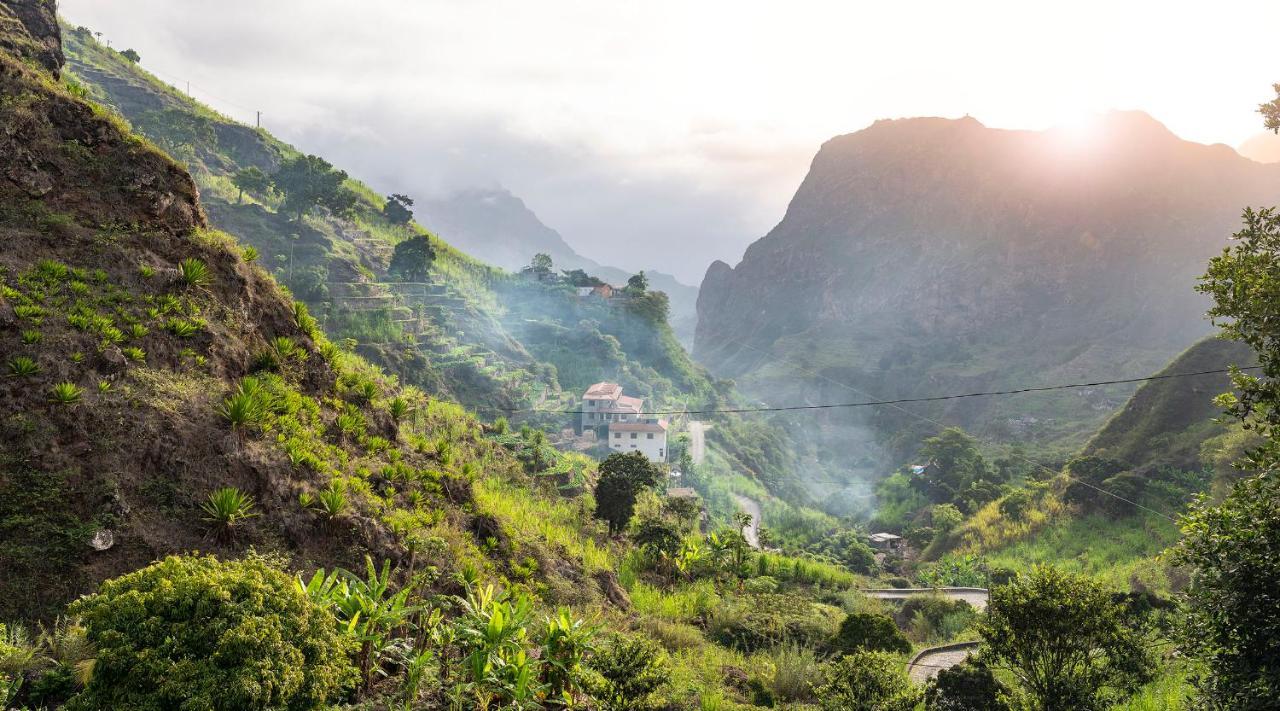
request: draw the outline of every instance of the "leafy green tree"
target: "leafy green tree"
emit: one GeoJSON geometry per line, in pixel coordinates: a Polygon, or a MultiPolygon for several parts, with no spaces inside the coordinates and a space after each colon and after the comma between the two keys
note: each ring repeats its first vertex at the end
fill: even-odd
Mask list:
{"type": "Polygon", "coordinates": [[[1272,89],[1277,93],[1277,98],[1260,106],[1259,111],[1263,115],[1265,128],[1276,133],[1280,133],[1280,84],[1275,84],[1272,89]]]}
{"type": "Polygon", "coordinates": [[[832,642],[832,648],[839,653],[850,654],[860,651],[879,651],[899,653],[911,652],[912,646],[910,641],[904,636],[890,617],[880,614],[855,612],[847,616],[842,622],[832,642]]]}
{"type": "Polygon", "coordinates": [[[333,614],[308,598],[281,569],[259,557],[223,562],[213,557],[171,557],[148,567],[103,583],[98,592],[71,604],[70,613],[81,617],[98,655],[89,684],[66,706],[73,711],[126,708],[141,711],[202,708],[214,711],[252,708],[280,710],[313,709],[335,700],[355,681],[355,670],[347,658],[350,645],[339,633],[333,614]]]}
{"type": "Polygon", "coordinates": [[[961,492],[976,480],[989,478],[989,467],[979,451],[975,440],[959,428],[952,427],[944,430],[936,436],[925,440],[922,444],[920,455],[930,461],[925,471],[912,479],[913,485],[933,503],[947,503],[957,501],[961,492]]]}
{"type": "Polygon", "coordinates": [[[136,64],[140,62],[140,56],[138,52],[131,48],[128,48],[120,53],[123,58],[132,63],[136,64]]]}
{"type": "Polygon", "coordinates": [[[1112,478],[1125,470],[1125,464],[1114,460],[1090,455],[1074,458],[1068,461],[1066,468],[1069,480],[1063,496],[1067,502],[1081,506],[1087,511],[1097,510],[1101,506],[1103,497],[1112,499],[1098,489],[1111,490],[1105,485],[1112,478]]]}
{"type": "Polygon", "coordinates": [[[430,269],[435,257],[435,251],[428,237],[424,235],[417,235],[396,244],[388,270],[389,275],[401,281],[414,282],[426,281],[429,277],[430,269]]]}
{"type": "Polygon", "coordinates": [[[1181,631],[1183,649],[1205,664],[1207,672],[1196,684],[1207,709],[1267,709],[1280,695],[1280,607],[1275,596],[1280,587],[1280,479],[1272,472],[1238,482],[1221,504],[1215,506],[1202,498],[1182,521],[1184,537],[1175,549],[1174,561],[1192,569],[1192,581],[1187,590],[1185,627],[1181,631]]]}
{"type": "Polygon", "coordinates": [[[325,207],[335,214],[346,215],[354,208],[356,199],[355,194],[343,186],[348,176],[344,171],[337,170],[327,161],[315,155],[303,155],[286,160],[272,177],[275,188],[285,196],[280,209],[300,219],[314,207],[325,207]]]}
{"type": "Polygon", "coordinates": [[[820,683],[815,686],[815,694],[823,711],[912,711],[920,699],[920,692],[908,679],[897,656],[886,652],[863,652],[846,655],[823,666],[820,683]]]}
{"type": "Polygon", "coordinates": [[[662,476],[662,471],[639,452],[612,453],[599,466],[600,476],[595,489],[596,507],[594,516],[608,522],[611,533],[615,534],[625,529],[632,517],[637,496],[644,489],[656,485],[662,476]]]}
{"type": "MultiPolygon", "coordinates": [[[[1260,444],[1245,455],[1238,467],[1264,473],[1237,483],[1219,506],[1201,498],[1182,522],[1183,538],[1175,550],[1174,559],[1192,569],[1191,583],[1186,593],[1187,620],[1182,633],[1184,649],[1204,663],[1207,672],[1197,683],[1201,699],[1206,708],[1268,709],[1280,693],[1280,608],[1275,601],[1275,593],[1280,587],[1280,481],[1275,474],[1280,458],[1276,435],[1280,422],[1280,327],[1274,315],[1280,310],[1280,213],[1274,208],[1244,210],[1244,227],[1234,237],[1234,244],[1212,260],[1198,288],[1215,300],[1209,314],[1227,337],[1245,342],[1256,352],[1262,375],[1233,373],[1234,392],[1217,398],[1227,411],[1260,437],[1260,444]]],[[[1280,97],[1261,107],[1267,129],[1280,132],[1280,97]]]]}
{"type": "Polygon", "coordinates": [[[212,122],[203,116],[179,109],[166,109],[162,111],[150,111],[140,115],[134,123],[136,128],[171,154],[179,156],[193,157],[198,147],[216,145],[216,134],[212,122]]]}
{"type": "Polygon", "coordinates": [[[272,189],[272,179],[256,166],[250,166],[239,170],[233,175],[232,182],[239,191],[236,203],[241,203],[245,192],[252,194],[264,194],[272,189]]]}
{"type": "Polygon", "coordinates": [[[981,662],[969,661],[941,671],[928,683],[925,696],[925,711],[1007,711],[1011,708],[1009,702],[1010,690],[996,678],[988,666],[981,662]]]}
{"type": "Polygon", "coordinates": [[[387,199],[383,207],[382,212],[385,218],[394,225],[407,225],[414,217],[411,209],[414,204],[414,200],[404,194],[391,194],[387,199]]]}
{"type": "Polygon", "coordinates": [[[648,279],[644,271],[641,271],[629,278],[626,287],[627,291],[637,295],[644,295],[648,290],[648,279]]]}
{"type": "Polygon", "coordinates": [[[1133,625],[1123,605],[1117,602],[1095,580],[1038,565],[1031,573],[992,590],[986,616],[980,626],[985,652],[992,665],[1008,671],[1018,680],[1035,711],[1088,711],[1104,709],[1130,695],[1151,677],[1152,665],[1141,630],[1133,625]]]}
{"type": "Polygon", "coordinates": [[[930,514],[934,529],[938,532],[944,534],[948,533],[960,525],[964,518],[962,514],[957,507],[951,504],[939,504],[932,508],[930,514]]]}
{"type": "Polygon", "coordinates": [[[575,287],[601,286],[605,283],[597,277],[590,275],[582,269],[574,269],[572,270],[562,270],[565,280],[575,287]]]}

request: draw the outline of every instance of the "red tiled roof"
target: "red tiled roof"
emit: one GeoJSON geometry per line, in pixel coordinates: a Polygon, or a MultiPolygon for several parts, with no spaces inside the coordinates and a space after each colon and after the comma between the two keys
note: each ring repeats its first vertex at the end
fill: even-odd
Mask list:
{"type": "Polygon", "coordinates": [[[621,395],[622,387],[615,383],[601,382],[591,385],[584,395],[584,399],[616,399],[621,395]]]}
{"type": "Polygon", "coordinates": [[[642,411],[644,400],[643,398],[639,398],[622,395],[617,398],[617,405],[614,411],[624,411],[638,413],[642,411]]]}

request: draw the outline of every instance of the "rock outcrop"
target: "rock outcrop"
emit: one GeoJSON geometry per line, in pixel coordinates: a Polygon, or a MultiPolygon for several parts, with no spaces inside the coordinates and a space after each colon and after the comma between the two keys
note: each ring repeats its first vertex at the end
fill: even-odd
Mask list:
{"type": "MultiPolygon", "coordinates": [[[[1126,112],[1107,115],[1091,134],[1061,130],[1034,132],[989,129],[972,118],[883,120],[862,131],[832,139],[822,147],[782,220],[768,235],[751,245],[736,268],[713,263],[701,288],[695,354],[716,373],[737,379],[748,392],[784,404],[908,396],[1078,380],[1132,377],[1152,372],[1212,328],[1202,317],[1207,303],[1193,288],[1209,257],[1222,249],[1246,205],[1270,204],[1280,197],[1280,166],[1255,164],[1225,146],[1186,143],[1146,114],[1126,112]]],[[[919,412],[949,424],[960,424],[1003,439],[1034,439],[1077,446],[1129,392],[1102,390],[1023,400],[968,400],[919,412]]],[[[937,427],[895,410],[816,418],[820,426],[854,422],[872,428],[877,441],[908,449],[937,427]]],[[[860,458],[843,445],[830,441],[845,457],[860,458]]]]}
{"type": "Polygon", "coordinates": [[[64,60],[55,4],[54,0],[0,0],[0,49],[20,58],[34,61],[57,77],[60,71],[64,60]]]}

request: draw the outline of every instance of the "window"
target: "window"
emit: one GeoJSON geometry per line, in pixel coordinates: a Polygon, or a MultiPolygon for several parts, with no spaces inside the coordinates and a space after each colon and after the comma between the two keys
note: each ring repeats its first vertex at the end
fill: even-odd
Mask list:
{"type": "Polygon", "coordinates": [[[620,431],[619,433],[614,433],[615,440],[616,439],[620,439],[622,435],[621,435],[620,431]]]}
{"type": "Polygon", "coordinates": [[[647,435],[647,439],[652,440],[654,439],[654,434],[652,433],[648,433],[647,435]]]}
{"type": "Polygon", "coordinates": [[[631,440],[632,439],[636,439],[638,438],[638,434],[634,432],[633,431],[630,435],[631,440]]]}

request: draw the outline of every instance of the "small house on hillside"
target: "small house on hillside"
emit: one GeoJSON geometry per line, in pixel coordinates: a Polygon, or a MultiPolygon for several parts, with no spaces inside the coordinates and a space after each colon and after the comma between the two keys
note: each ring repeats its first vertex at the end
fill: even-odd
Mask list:
{"type": "Polygon", "coordinates": [[[581,402],[580,429],[584,431],[593,430],[597,436],[606,440],[611,451],[623,452],[638,451],[654,462],[665,462],[667,457],[667,421],[643,415],[644,399],[623,395],[621,386],[615,383],[602,382],[592,385],[584,394],[581,402]]]}
{"type": "Polygon", "coordinates": [[[873,548],[885,551],[898,551],[902,548],[903,540],[901,536],[885,532],[875,533],[868,536],[868,541],[873,548]]]}

